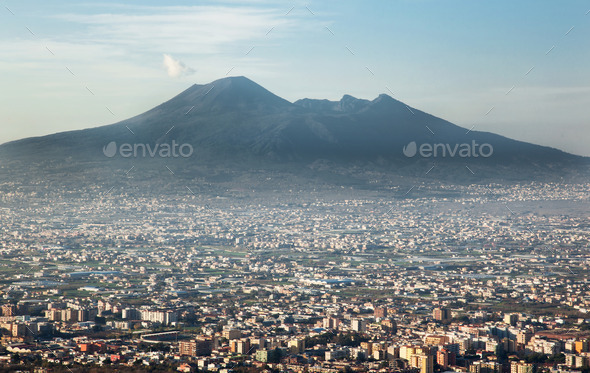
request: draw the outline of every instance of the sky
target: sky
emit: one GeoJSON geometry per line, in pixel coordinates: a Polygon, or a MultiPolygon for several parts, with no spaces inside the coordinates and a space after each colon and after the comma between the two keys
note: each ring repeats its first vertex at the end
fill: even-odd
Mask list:
{"type": "Polygon", "coordinates": [[[291,102],[304,97],[338,100],[345,94],[372,100],[383,92],[413,107],[468,128],[496,133],[512,138],[557,148],[576,154],[590,156],[590,5],[587,0],[482,1],[460,0],[286,1],[257,0],[201,1],[53,1],[0,0],[0,143],[23,138],[114,123],[144,112],[176,95],[193,84],[205,84],[226,76],[245,76],[291,102]]]}

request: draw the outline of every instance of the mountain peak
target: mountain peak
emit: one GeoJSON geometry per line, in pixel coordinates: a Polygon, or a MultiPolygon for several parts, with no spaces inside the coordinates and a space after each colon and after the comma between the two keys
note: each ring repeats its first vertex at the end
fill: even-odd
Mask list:
{"type": "Polygon", "coordinates": [[[358,100],[357,98],[353,96],[348,94],[344,94],[340,101],[341,102],[353,101],[358,100]]]}
{"type": "Polygon", "coordinates": [[[381,93],[378,97],[373,100],[373,102],[400,102],[387,94],[381,93]]]}
{"type": "Polygon", "coordinates": [[[341,98],[340,102],[340,110],[347,112],[353,112],[358,111],[365,108],[369,104],[369,100],[359,99],[347,94],[346,94],[341,98]]]}
{"type": "Polygon", "coordinates": [[[211,112],[231,110],[250,111],[262,111],[266,112],[271,111],[282,110],[293,105],[291,103],[274,94],[246,77],[240,76],[219,79],[204,85],[195,84],[186,90],[162,105],[178,107],[182,107],[182,110],[189,111],[193,113],[200,112],[211,112]]]}
{"type": "Polygon", "coordinates": [[[218,79],[210,83],[206,84],[206,86],[216,86],[220,88],[229,89],[240,89],[259,90],[268,91],[264,88],[255,82],[243,76],[232,76],[218,79]]]}

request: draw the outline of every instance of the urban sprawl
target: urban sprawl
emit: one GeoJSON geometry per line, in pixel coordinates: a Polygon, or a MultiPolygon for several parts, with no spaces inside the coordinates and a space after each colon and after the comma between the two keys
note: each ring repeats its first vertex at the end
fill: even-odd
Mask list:
{"type": "Polygon", "coordinates": [[[154,197],[147,191],[132,194],[116,188],[107,194],[98,190],[72,195],[60,190],[37,194],[7,185],[0,198],[1,371],[52,372],[105,371],[258,372],[384,372],[429,373],[447,371],[481,373],[590,372],[590,288],[588,185],[564,185],[556,183],[519,185],[417,186],[387,193],[335,188],[332,192],[254,193],[237,189],[211,196],[201,196],[191,190],[154,197]]]}

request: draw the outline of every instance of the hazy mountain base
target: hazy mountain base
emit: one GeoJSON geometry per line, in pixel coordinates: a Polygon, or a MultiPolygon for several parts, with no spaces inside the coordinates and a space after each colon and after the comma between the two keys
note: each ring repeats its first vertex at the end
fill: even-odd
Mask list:
{"type": "Polygon", "coordinates": [[[506,166],[465,163],[458,161],[439,163],[423,160],[381,164],[370,162],[341,163],[324,160],[319,160],[305,164],[293,162],[258,162],[246,159],[228,162],[218,161],[214,165],[210,162],[201,163],[192,159],[175,159],[171,160],[155,159],[112,159],[108,162],[79,162],[69,158],[61,162],[53,160],[33,164],[21,161],[0,163],[0,183],[5,192],[24,190],[40,195],[45,195],[60,191],[71,194],[104,193],[111,190],[154,195],[188,193],[206,196],[246,196],[250,193],[262,192],[287,193],[291,191],[304,192],[329,192],[341,189],[363,190],[388,193],[392,198],[407,198],[413,195],[407,193],[410,188],[422,187],[422,193],[436,193],[441,188],[448,192],[459,186],[478,185],[513,185],[550,182],[583,184],[590,181],[588,167],[575,166],[571,168],[547,165],[540,167],[521,165],[506,166]]]}

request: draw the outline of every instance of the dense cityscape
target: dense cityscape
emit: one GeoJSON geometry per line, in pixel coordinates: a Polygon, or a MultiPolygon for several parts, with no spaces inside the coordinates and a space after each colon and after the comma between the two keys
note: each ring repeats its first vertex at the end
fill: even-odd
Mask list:
{"type": "Polygon", "coordinates": [[[163,1],[86,0],[5,1],[0,5],[0,121],[0,373],[586,373],[590,373],[590,59],[589,0],[551,1],[305,1],[251,0],[163,1]]]}
{"type": "Polygon", "coordinates": [[[336,188],[321,193],[292,190],[288,193],[229,191],[216,195],[197,195],[188,187],[184,194],[154,195],[113,190],[94,199],[90,193],[72,196],[62,189],[32,196],[28,189],[5,184],[0,198],[1,312],[2,344],[0,358],[2,371],[68,372],[87,371],[335,372],[362,371],[429,373],[447,371],[485,373],[588,372],[590,363],[590,327],[589,254],[588,184],[456,185],[423,185],[385,192],[336,188]]]}

